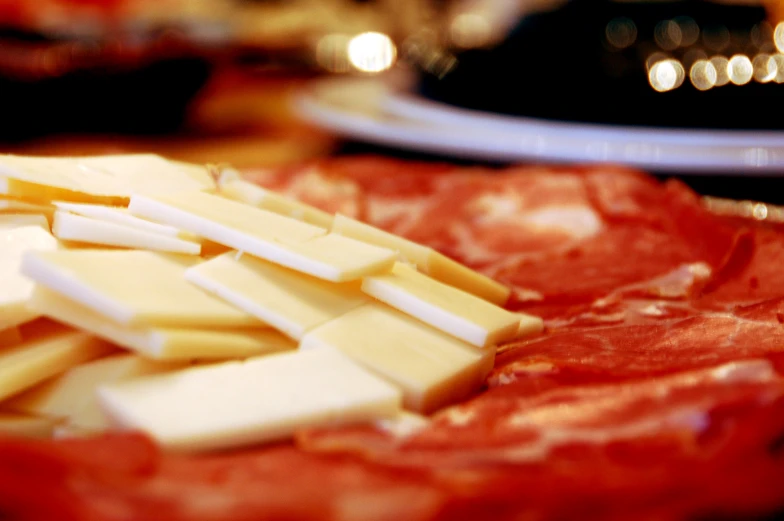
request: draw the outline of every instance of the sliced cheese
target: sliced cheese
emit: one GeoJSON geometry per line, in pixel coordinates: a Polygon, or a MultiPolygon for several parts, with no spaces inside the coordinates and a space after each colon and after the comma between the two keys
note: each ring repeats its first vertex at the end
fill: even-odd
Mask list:
{"type": "Polygon", "coordinates": [[[17,327],[12,327],[0,331],[0,348],[1,348],[21,343],[22,341],[21,330],[17,327]]]}
{"type": "Polygon", "coordinates": [[[182,232],[176,228],[153,222],[133,216],[125,207],[112,206],[95,204],[75,203],[56,201],[52,204],[59,210],[63,210],[81,216],[124,225],[144,231],[170,237],[180,237],[182,232]]]}
{"type": "Polygon", "coordinates": [[[397,251],[400,261],[413,264],[422,272],[437,280],[471,293],[498,305],[504,305],[508,300],[510,293],[510,289],[495,281],[429,248],[369,225],[342,215],[337,214],[333,220],[332,232],[356,239],[371,244],[397,251]]]}
{"type": "Polygon", "coordinates": [[[518,329],[515,338],[523,338],[541,333],[544,329],[544,321],[539,317],[523,313],[516,313],[519,319],[518,329]]]}
{"type": "Polygon", "coordinates": [[[326,230],[300,221],[209,194],[194,192],[156,198],[134,196],[129,207],[133,214],[152,220],[177,227],[235,249],[319,278],[336,282],[352,280],[365,275],[389,269],[394,261],[395,252],[335,234],[326,235],[326,230]]]}
{"type": "Polygon", "coordinates": [[[44,382],[7,401],[4,405],[5,409],[36,415],[67,419],[67,425],[96,432],[107,428],[108,425],[98,405],[96,394],[98,386],[107,383],[126,380],[131,378],[168,372],[188,366],[186,362],[165,362],[149,360],[133,354],[116,354],[74,367],[62,374],[44,382]]]}
{"type": "MultiPolygon", "coordinates": [[[[36,214],[45,216],[47,221],[51,221],[55,208],[53,205],[37,203],[13,198],[6,198],[0,197],[0,215],[10,213],[36,214]]],[[[2,180],[0,180],[0,184],[2,184],[2,180]]]]}
{"type": "Polygon", "coordinates": [[[0,231],[0,329],[6,329],[31,320],[39,316],[27,308],[27,302],[32,292],[34,284],[32,280],[22,274],[20,270],[23,254],[28,251],[41,250],[55,250],[58,246],[57,241],[48,231],[37,225],[30,225],[0,231]]]}
{"type": "Polygon", "coordinates": [[[307,333],[300,344],[302,350],[330,347],[340,350],[363,366],[399,386],[404,391],[404,403],[407,409],[427,413],[453,402],[464,398],[479,388],[494,364],[495,348],[478,349],[400,312],[378,303],[373,303],[355,309],[307,333]]]}
{"type": "Polygon", "coordinates": [[[215,190],[215,183],[206,168],[167,160],[154,154],[131,154],[88,157],[32,157],[9,155],[0,155],[0,193],[34,201],[68,201],[102,203],[114,205],[126,205],[132,194],[158,194],[197,190],[215,190]]]}
{"type": "Polygon", "coordinates": [[[0,214],[0,231],[15,228],[26,226],[38,226],[47,231],[50,231],[49,221],[45,215],[33,213],[10,213],[8,214],[0,214]]]}
{"type": "Polygon", "coordinates": [[[110,321],[103,316],[65,297],[43,287],[37,286],[30,301],[30,307],[39,313],[69,325],[92,333],[111,342],[149,358],[164,360],[218,359],[242,358],[262,355],[295,348],[296,346],[290,339],[271,329],[209,329],[124,326],[110,321]]]}
{"type": "Polygon", "coordinates": [[[135,248],[144,250],[159,251],[192,255],[200,255],[201,245],[197,243],[141,230],[121,224],[95,219],[59,210],[55,212],[52,228],[53,235],[59,239],[102,246],[108,246],[120,248],[135,248]]]}
{"type": "Polygon", "coordinates": [[[396,388],[367,372],[336,350],[321,349],[307,352],[298,351],[239,362],[232,362],[201,368],[196,368],[107,385],[99,389],[99,398],[107,414],[121,427],[142,430],[169,449],[190,451],[231,448],[290,437],[295,431],[302,428],[363,422],[397,415],[400,403],[400,393],[396,388]]]}
{"type": "Polygon", "coordinates": [[[3,349],[0,353],[0,400],[10,397],[76,365],[107,354],[114,349],[110,344],[87,333],[72,330],[63,326],[44,327],[39,325],[20,345],[3,349]]]}
{"type": "Polygon", "coordinates": [[[116,322],[129,325],[192,326],[204,328],[213,327],[258,327],[262,325],[259,320],[188,283],[184,278],[185,270],[202,260],[193,256],[167,255],[147,251],[105,250],[70,250],[68,251],[32,252],[23,259],[22,272],[40,284],[55,291],[116,322]]]}
{"type": "Polygon", "coordinates": [[[38,439],[46,439],[52,437],[57,423],[56,419],[13,412],[0,411],[0,435],[38,439]]]}
{"type": "Polygon", "coordinates": [[[333,215],[317,208],[287,197],[249,182],[239,179],[231,179],[229,180],[219,181],[219,191],[220,195],[236,201],[303,221],[324,228],[330,228],[333,221],[333,215]]]}
{"type": "Polygon", "coordinates": [[[496,345],[517,335],[521,319],[520,315],[506,310],[472,294],[442,283],[418,272],[415,268],[403,263],[397,263],[391,272],[367,277],[363,279],[362,290],[369,295],[434,327],[478,347],[496,345]]]}
{"type": "Polygon", "coordinates": [[[227,253],[186,270],[185,279],[216,295],[242,310],[258,318],[292,338],[299,340],[309,330],[367,302],[367,297],[361,293],[358,282],[331,283],[246,255],[227,253]]]}

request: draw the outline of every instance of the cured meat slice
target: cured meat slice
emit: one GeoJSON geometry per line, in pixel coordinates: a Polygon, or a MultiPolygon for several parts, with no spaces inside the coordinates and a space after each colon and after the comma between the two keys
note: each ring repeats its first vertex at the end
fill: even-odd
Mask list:
{"type": "Polygon", "coordinates": [[[77,441],[37,442],[0,439],[0,518],[105,521],[164,519],[173,521],[318,520],[587,520],[746,518],[784,512],[784,274],[784,231],[779,226],[713,214],[682,183],[661,183],[640,173],[616,167],[476,169],[365,157],[330,159],[285,170],[253,173],[255,181],[331,211],[340,211],[427,244],[514,287],[513,307],[546,317],[546,333],[535,339],[503,345],[486,388],[468,401],[435,414],[420,429],[397,434],[368,426],[300,432],[295,443],[190,457],[160,453],[147,439],[132,434],[77,441]]]}

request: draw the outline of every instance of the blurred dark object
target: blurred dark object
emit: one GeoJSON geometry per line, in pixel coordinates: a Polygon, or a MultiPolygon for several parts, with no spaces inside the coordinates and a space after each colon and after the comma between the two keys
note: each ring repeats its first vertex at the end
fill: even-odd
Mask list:
{"type": "Polygon", "coordinates": [[[773,27],[766,21],[767,13],[762,6],[725,4],[694,0],[645,2],[618,2],[607,0],[573,0],[557,10],[525,16],[504,41],[492,49],[444,50],[432,51],[419,61],[423,71],[420,92],[428,98],[465,108],[512,115],[572,121],[674,127],[745,129],[784,129],[784,104],[779,102],[784,92],[784,56],[776,49],[773,27]],[[431,59],[435,51],[442,54],[440,61],[431,59]]]}
{"type": "Polygon", "coordinates": [[[211,66],[205,54],[174,32],[164,32],[142,38],[119,37],[97,40],[51,39],[38,34],[16,30],[0,31],[0,108],[4,116],[4,124],[0,129],[0,140],[17,141],[40,135],[62,132],[124,132],[138,134],[154,134],[172,131],[181,125],[188,103],[209,77],[211,66]]]}

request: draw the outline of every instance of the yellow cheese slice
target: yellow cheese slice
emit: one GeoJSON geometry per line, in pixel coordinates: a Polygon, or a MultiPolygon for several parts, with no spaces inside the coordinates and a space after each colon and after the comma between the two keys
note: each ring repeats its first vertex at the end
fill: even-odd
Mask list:
{"type": "MultiPolygon", "coordinates": [[[[363,279],[362,290],[369,295],[434,327],[478,347],[485,347],[498,344],[517,336],[518,330],[522,317],[518,314],[510,312],[472,294],[442,283],[418,272],[415,268],[403,263],[397,263],[391,272],[367,277],[363,279]]],[[[540,330],[542,322],[539,318],[540,330]]]]}
{"type": "Polygon", "coordinates": [[[0,231],[25,226],[38,226],[47,231],[50,231],[49,220],[43,214],[29,213],[11,213],[7,214],[0,214],[0,231]]]}
{"type": "Polygon", "coordinates": [[[36,225],[0,230],[0,329],[6,329],[29,321],[39,316],[27,308],[27,302],[31,294],[34,285],[33,281],[21,274],[20,269],[24,252],[38,250],[55,250],[58,246],[57,241],[48,231],[36,225]]]}
{"type": "Polygon", "coordinates": [[[307,333],[301,342],[300,348],[305,350],[331,347],[342,351],[358,363],[400,387],[404,393],[404,405],[410,410],[427,413],[466,397],[480,387],[494,363],[495,348],[478,349],[400,312],[378,303],[373,303],[355,309],[307,333]]]}
{"type": "Polygon", "coordinates": [[[48,328],[39,323],[36,328],[31,328],[29,336],[25,336],[21,344],[0,350],[0,400],[8,398],[74,366],[109,353],[114,349],[110,344],[91,335],[62,326],[52,325],[48,328]]]}
{"type": "Polygon", "coordinates": [[[71,300],[43,287],[37,286],[30,301],[30,307],[40,313],[58,321],[89,332],[148,358],[163,360],[220,359],[252,357],[295,348],[296,346],[290,339],[271,329],[209,329],[123,326],[110,321],[103,316],[71,300]]]}
{"type": "Polygon", "coordinates": [[[0,411],[0,435],[38,439],[44,439],[51,438],[57,423],[56,419],[13,412],[0,411]]]}
{"type": "Polygon", "coordinates": [[[333,220],[332,232],[356,239],[371,244],[397,251],[400,261],[413,264],[422,272],[437,280],[476,295],[497,305],[504,305],[508,300],[511,290],[499,283],[427,247],[408,240],[372,226],[339,214],[333,220]]]}
{"type": "Polygon", "coordinates": [[[170,237],[176,237],[185,238],[180,236],[182,232],[176,228],[145,220],[131,215],[125,207],[80,203],[75,203],[56,201],[52,204],[59,210],[63,210],[73,214],[100,220],[124,225],[144,231],[170,237]]]}
{"type": "Polygon", "coordinates": [[[9,155],[0,155],[0,193],[34,201],[66,201],[102,203],[121,206],[127,204],[132,193],[157,194],[196,190],[215,190],[215,183],[206,168],[167,160],[154,154],[131,154],[88,157],[32,157],[9,155]]]}
{"type": "Polygon", "coordinates": [[[98,405],[95,393],[99,385],[137,377],[168,372],[188,366],[187,362],[165,362],[146,359],[137,355],[120,353],[89,362],[75,367],[26,391],[7,401],[4,405],[5,409],[36,415],[66,419],[69,427],[76,427],[94,432],[106,429],[108,425],[98,405]]]}
{"type": "Polygon", "coordinates": [[[395,257],[395,252],[335,234],[326,235],[326,230],[300,221],[209,194],[194,192],[156,198],[134,196],[129,207],[131,213],[158,222],[174,226],[238,250],[313,276],[335,282],[353,280],[362,276],[391,268],[395,257]]]}
{"type": "Polygon", "coordinates": [[[11,213],[36,214],[45,216],[47,221],[51,221],[55,208],[53,205],[30,202],[14,198],[5,198],[0,195],[0,215],[11,213]]]}
{"type": "Polygon", "coordinates": [[[365,422],[397,415],[400,403],[400,391],[361,368],[339,352],[328,348],[306,352],[298,351],[239,362],[230,362],[106,385],[99,389],[99,399],[108,415],[121,427],[144,431],[166,448],[187,451],[231,448],[290,437],[295,431],[302,428],[365,422]]]}
{"type": "Polygon", "coordinates": [[[1,348],[21,343],[22,339],[21,333],[18,327],[13,327],[1,330],[0,331],[0,348],[1,348]]]}
{"type": "Polygon", "coordinates": [[[89,244],[119,248],[133,248],[137,249],[194,255],[199,255],[201,251],[201,245],[197,243],[141,230],[121,224],[96,219],[70,213],[59,209],[54,215],[52,230],[53,235],[62,240],[74,241],[84,244],[89,244]]]}
{"type": "Polygon", "coordinates": [[[203,261],[197,257],[130,250],[70,250],[66,251],[32,252],[23,259],[22,272],[40,284],[55,291],[109,319],[127,325],[193,326],[202,328],[215,327],[261,327],[261,321],[188,283],[184,278],[185,269],[203,261]]]}
{"type": "Polygon", "coordinates": [[[367,297],[361,293],[358,282],[338,283],[327,282],[247,255],[227,253],[186,270],[185,278],[205,290],[211,292],[242,310],[256,317],[294,339],[300,340],[305,332],[367,302],[367,297]]]}
{"type": "Polygon", "coordinates": [[[220,195],[236,201],[303,221],[324,228],[330,228],[334,217],[327,212],[261,187],[255,184],[239,179],[231,179],[229,180],[219,181],[219,191],[220,195]]]}

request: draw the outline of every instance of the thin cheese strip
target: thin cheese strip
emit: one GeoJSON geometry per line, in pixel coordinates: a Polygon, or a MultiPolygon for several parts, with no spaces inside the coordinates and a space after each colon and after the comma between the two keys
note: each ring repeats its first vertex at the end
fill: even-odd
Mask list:
{"type": "Polygon", "coordinates": [[[438,329],[478,347],[496,345],[517,335],[521,317],[474,295],[439,282],[427,276],[417,272],[415,268],[403,263],[397,263],[391,272],[363,278],[362,289],[365,293],[438,329]]]}
{"type": "Polygon", "coordinates": [[[45,417],[13,412],[0,411],[0,435],[7,436],[21,437],[35,439],[44,439],[51,438],[58,421],[54,419],[45,417]]]}
{"type": "Polygon", "coordinates": [[[184,278],[185,270],[202,260],[193,256],[169,255],[143,251],[71,250],[69,251],[33,252],[23,259],[22,272],[40,284],[55,291],[109,319],[122,324],[135,325],[215,327],[262,327],[259,320],[188,283],[184,278]]]}
{"type": "Polygon", "coordinates": [[[163,373],[187,367],[187,362],[165,362],[149,360],[133,354],[116,354],[74,367],[62,374],[46,381],[7,401],[4,405],[5,409],[31,414],[66,419],[68,427],[76,427],[97,432],[105,429],[109,426],[96,400],[96,391],[99,385],[137,377],[163,373]]]}
{"type": "Polygon", "coordinates": [[[58,247],[57,240],[47,231],[36,225],[0,230],[0,329],[6,329],[32,320],[39,315],[27,309],[27,302],[32,292],[35,283],[21,273],[20,268],[24,252],[38,250],[53,250],[58,247]]]}
{"type": "Polygon", "coordinates": [[[125,207],[121,207],[95,204],[73,203],[56,201],[52,204],[59,210],[63,210],[81,216],[124,225],[144,231],[170,237],[180,237],[181,231],[176,228],[145,220],[131,215],[125,207]]]}
{"type": "Polygon", "coordinates": [[[33,213],[11,213],[9,214],[0,214],[0,231],[15,228],[26,226],[38,226],[46,231],[50,231],[49,221],[45,215],[33,213]]]}
{"type": "Polygon", "coordinates": [[[309,330],[367,302],[367,298],[361,293],[358,283],[354,282],[336,284],[324,281],[245,255],[227,253],[186,270],[185,278],[205,290],[209,291],[246,312],[260,319],[294,339],[299,340],[309,330]]]}
{"type": "Polygon", "coordinates": [[[0,348],[11,346],[22,342],[22,338],[21,333],[18,327],[12,327],[0,331],[0,348]]]}
{"type": "Polygon", "coordinates": [[[307,352],[296,351],[242,362],[233,362],[137,379],[105,386],[99,390],[99,398],[106,411],[120,427],[143,430],[166,448],[185,451],[231,448],[290,437],[297,429],[371,421],[385,417],[394,417],[399,411],[400,391],[362,369],[336,350],[324,349],[307,352]]]}
{"type": "Polygon", "coordinates": [[[38,202],[65,201],[99,203],[121,206],[127,205],[132,194],[158,194],[197,190],[215,191],[215,183],[206,168],[167,160],[154,154],[131,154],[88,157],[29,157],[9,155],[0,155],[0,193],[38,202]]]}
{"type": "Polygon", "coordinates": [[[219,182],[219,191],[220,195],[239,202],[270,211],[325,228],[331,228],[333,220],[333,216],[325,211],[287,197],[249,182],[239,179],[232,179],[219,182]]]}
{"type": "Polygon", "coordinates": [[[429,248],[369,225],[342,215],[337,214],[333,222],[332,232],[382,247],[388,248],[398,252],[399,260],[416,265],[419,270],[435,279],[478,296],[495,304],[501,306],[508,301],[511,290],[499,283],[429,248]]]}
{"type": "Polygon", "coordinates": [[[362,276],[391,268],[395,256],[394,252],[335,234],[327,235],[324,229],[270,212],[208,194],[195,192],[156,198],[134,196],[129,207],[133,214],[152,220],[177,227],[235,249],[319,278],[336,282],[353,280],[362,276]]]}
{"type": "Polygon", "coordinates": [[[37,286],[30,301],[30,307],[40,313],[58,321],[89,332],[148,358],[163,360],[218,359],[243,358],[262,355],[295,348],[296,346],[290,339],[271,329],[201,329],[189,328],[185,329],[158,327],[129,327],[120,325],[107,320],[102,316],[81,305],[43,287],[37,286]]]}
{"type": "Polygon", "coordinates": [[[54,215],[52,230],[54,236],[60,239],[90,244],[123,248],[128,248],[194,255],[199,255],[201,251],[201,245],[197,243],[144,231],[124,225],[82,216],[59,210],[54,215]]]}
{"type": "Polygon", "coordinates": [[[0,197],[0,215],[7,213],[17,213],[36,214],[45,216],[47,221],[51,221],[55,208],[54,206],[47,204],[43,204],[12,198],[4,198],[0,197]]]}
{"type": "Polygon", "coordinates": [[[53,326],[48,328],[39,326],[22,344],[0,350],[0,400],[10,397],[76,365],[107,354],[114,349],[110,344],[91,335],[66,328],[53,326]]]}
{"type": "Polygon", "coordinates": [[[339,349],[361,365],[400,387],[404,393],[404,403],[407,408],[418,412],[427,413],[464,398],[479,388],[493,365],[495,353],[494,347],[480,350],[461,341],[434,329],[415,319],[381,304],[373,303],[355,309],[307,333],[300,344],[301,349],[319,349],[327,347],[339,349]]]}

